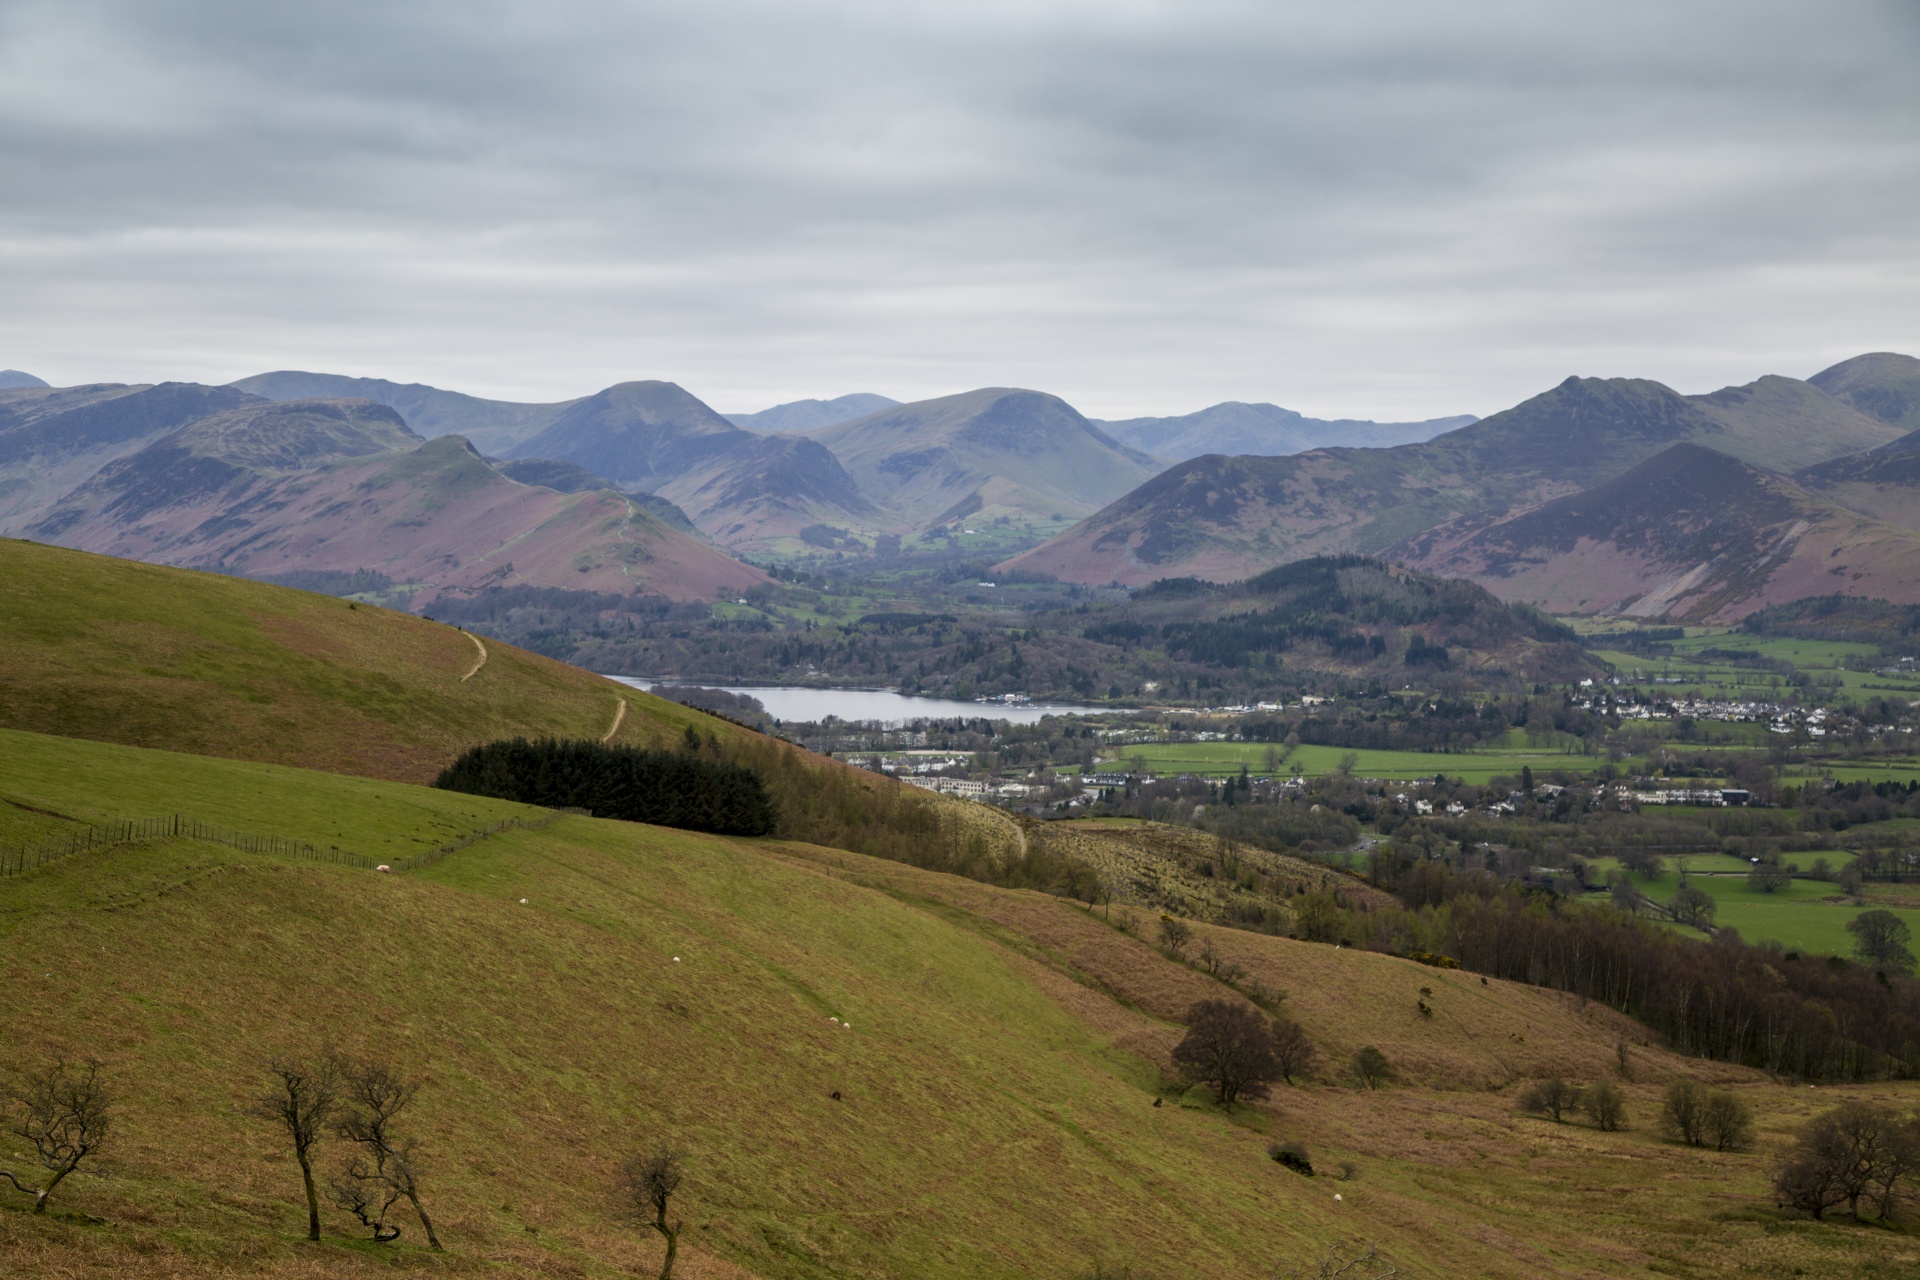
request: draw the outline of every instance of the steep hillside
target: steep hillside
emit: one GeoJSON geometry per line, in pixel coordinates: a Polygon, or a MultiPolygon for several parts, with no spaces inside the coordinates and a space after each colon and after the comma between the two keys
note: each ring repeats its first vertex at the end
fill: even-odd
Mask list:
{"type": "Polygon", "coordinates": [[[899,533],[919,532],[958,520],[989,521],[1002,517],[1023,525],[1047,525],[1089,513],[1151,476],[1156,468],[1149,459],[1112,441],[1062,400],[1038,392],[992,388],[897,407],[814,433],[839,459],[866,495],[886,509],[888,523],[899,533]]]}
{"type": "Polygon", "coordinates": [[[646,592],[676,599],[710,599],[768,581],[763,573],[646,512],[638,502],[606,489],[569,494],[515,482],[498,473],[460,437],[448,435],[409,451],[393,451],[293,472],[245,471],[235,480],[227,463],[197,458],[166,440],[96,478],[29,532],[39,537],[106,554],[267,578],[314,572],[381,574],[412,595],[416,610],[445,594],[519,585],[624,594],[646,592]],[[211,485],[204,491],[192,484],[202,473],[211,485]],[[184,501],[167,504],[175,490],[188,494],[184,501]]]}
{"type": "Polygon", "coordinates": [[[1746,385],[1688,398],[1723,428],[1722,433],[1694,436],[1693,442],[1771,471],[1786,473],[1889,443],[1903,433],[1900,428],[1866,413],[1810,383],[1784,377],[1768,376],[1746,385]]]}
{"type": "Polygon", "coordinates": [[[1395,684],[1411,679],[1430,681],[1441,672],[1475,670],[1491,677],[1502,672],[1527,680],[1578,678],[1594,669],[1564,629],[1532,612],[1514,610],[1472,583],[1441,579],[1358,556],[1306,558],[1224,587],[1194,578],[1162,580],[1135,592],[1131,603],[1103,631],[1125,646],[1159,650],[1210,666],[1229,668],[1274,664],[1381,678],[1395,684]],[[1138,624],[1145,634],[1128,635],[1127,622],[1138,624]]]}
{"type": "Polygon", "coordinates": [[[427,437],[455,434],[465,436],[484,452],[496,456],[545,427],[576,400],[545,404],[488,400],[416,383],[402,384],[383,379],[294,371],[279,371],[246,377],[229,385],[271,400],[296,400],[314,398],[367,398],[397,410],[412,428],[427,437]]]}
{"type": "Polygon", "coordinates": [[[192,421],[258,400],[244,391],[182,383],[148,385],[101,384],[64,388],[22,388],[0,392],[0,534],[16,533],[42,515],[45,509],[105,465],[192,421]]]}
{"type": "Polygon", "coordinates": [[[258,401],[197,420],[136,452],[108,464],[56,503],[26,531],[38,538],[87,545],[150,532],[155,538],[145,559],[161,556],[175,533],[223,518],[253,490],[276,477],[345,459],[416,447],[422,442],[392,409],[364,400],[309,400],[274,403],[258,401]]]}
{"type": "Polygon", "coordinates": [[[1920,431],[1915,431],[1879,448],[1812,467],[1800,472],[1795,478],[1824,497],[1850,509],[1861,511],[1900,528],[1920,531],[1920,431]]]}
{"type": "Polygon", "coordinates": [[[808,399],[785,403],[754,413],[724,415],[734,424],[754,431],[800,433],[835,425],[896,406],[901,403],[885,396],[868,393],[854,393],[828,400],[808,399]]]}
{"type": "Polygon", "coordinates": [[[1183,416],[1094,421],[1096,426],[1121,444],[1158,457],[1182,461],[1208,454],[1247,455],[1288,455],[1328,446],[1385,447],[1424,441],[1478,420],[1468,414],[1416,422],[1382,423],[1366,420],[1319,420],[1267,403],[1225,402],[1183,416]]]}
{"type": "Polygon", "coordinates": [[[751,442],[753,436],[730,423],[677,385],[659,380],[621,383],[571,404],[544,429],[511,449],[509,458],[550,458],[571,462],[620,485],[650,491],[751,442]]]}
{"type": "Polygon", "coordinates": [[[158,567],[15,541],[0,541],[0,727],[380,777],[426,781],[467,746],[509,736],[586,738],[682,750],[692,730],[705,750],[759,771],[780,808],[780,834],[931,864],[981,871],[1018,854],[1018,832],[999,812],[938,796],[823,758],[567,665],[419,617],[243,579],[158,567]]]}
{"type": "Polygon", "coordinates": [[[12,540],[0,540],[0,727],[297,765],[421,782],[472,743],[516,734],[602,737],[621,715],[617,740],[642,743],[717,722],[572,667],[413,616],[237,578],[156,566],[12,540]]]}
{"type": "Polygon", "coordinates": [[[1814,375],[1809,381],[1823,391],[1886,423],[1909,431],[1920,430],[1920,359],[1901,354],[1882,352],[1855,357],[1814,375]]]}
{"type": "Polygon", "coordinates": [[[1797,393],[1770,380],[1699,402],[1645,380],[1569,378],[1558,387],[1508,410],[1430,441],[1387,449],[1323,449],[1287,458],[1203,457],[1178,465],[1052,541],[1006,562],[1004,568],[1045,573],[1067,581],[1135,585],[1173,574],[1231,580],[1304,555],[1344,551],[1375,553],[1454,520],[1484,521],[1608,481],[1676,443],[1699,441],[1740,458],[1817,461],[1850,452],[1863,431],[1859,416],[1820,399],[1822,422],[1841,421],[1844,439],[1833,444],[1812,433],[1798,439],[1783,417],[1797,393]]]}
{"type": "MultiPolygon", "coordinates": [[[[1303,1083],[1230,1117],[1165,1079],[1176,1020],[1193,1000],[1242,997],[1149,944],[1150,923],[809,846],[721,839],[566,817],[541,830],[503,830],[414,873],[388,875],[175,839],[130,843],[0,881],[0,930],[18,964],[0,991],[0,1029],[28,1054],[51,1040],[102,1056],[117,1102],[108,1178],[74,1178],[62,1192],[69,1218],[0,1211],[0,1251],[17,1277],[370,1276],[404,1270],[600,1280],[658,1271],[658,1238],[617,1220],[610,1192],[622,1159],[660,1140],[687,1151],[680,1274],[695,1280],[824,1280],[846,1276],[957,1280],[1160,1273],[1254,1280],[1317,1264],[1337,1242],[1372,1241],[1409,1276],[1500,1277],[1637,1273],[1684,1254],[1691,1275],[1734,1277],[1759,1249],[1782,1270],[1824,1277],[1896,1267],[1907,1238],[1893,1231],[1780,1230],[1765,1216],[1767,1155],[1706,1153],[1662,1144],[1649,1121],[1664,1082],[1694,1069],[1601,1007],[1380,955],[1203,928],[1201,938],[1275,992],[1322,1055],[1303,1083]],[[300,1175],[272,1132],[244,1112],[266,1054],[310,1054],[325,1046],[384,1057],[426,1079],[406,1122],[447,1257],[428,1255],[410,1213],[400,1243],[378,1249],[329,1205],[323,1244],[301,1245],[300,1175]],[[1513,1088],[1534,1075],[1610,1078],[1625,1044],[1632,1128],[1618,1134],[1515,1117],[1513,1088]],[[1402,1074],[1380,1093],[1347,1086],[1342,1064],[1362,1044],[1380,1047],[1402,1074]],[[1325,1176],[1308,1180],[1275,1165],[1267,1145],[1302,1140],[1325,1176]]],[[[0,733],[0,761],[25,768],[12,794],[39,810],[99,821],[126,799],[173,808],[217,804],[221,824],[387,856],[506,816],[473,798],[247,765],[101,749],[80,768],[38,770],[31,743],[0,733]]],[[[1759,1110],[1768,1147],[1813,1107],[1871,1091],[1783,1089],[1738,1070],[1716,1071],[1759,1110]]],[[[346,1155],[331,1137],[317,1154],[323,1180],[346,1155]]]]}
{"type": "Polygon", "coordinates": [[[1472,578],[1509,599],[1522,600],[1557,613],[1619,613],[1627,616],[1701,622],[1732,622],[1761,607],[1842,591],[1905,602],[1920,601],[1920,536],[1838,507],[1789,480],[1698,445],[1672,447],[1617,479],[1467,534],[1446,528],[1406,541],[1391,553],[1433,572],[1472,578]]]}
{"type": "Polygon", "coordinates": [[[694,523],[717,542],[738,552],[791,551],[803,546],[802,531],[826,523],[836,522],[860,529],[870,529],[880,514],[830,451],[816,440],[792,435],[767,435],[750,440],[727,456],[660,486],[656,493],[683,508],[694,523]]]}

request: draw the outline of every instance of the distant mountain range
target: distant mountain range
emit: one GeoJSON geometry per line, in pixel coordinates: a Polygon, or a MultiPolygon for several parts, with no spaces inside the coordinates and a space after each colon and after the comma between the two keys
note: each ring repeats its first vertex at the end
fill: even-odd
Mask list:
{"type": "Polygon", "coordinates": [[[103,468],[25,531],[33,537],[123,557],[272,578],[317,571],[377,573],[423,589],[416,603],[426,605],[442,592],[522,585],[627,594],[638,588],[673,598],[702,599],[764,583],[767,577],[605,489],[571,493],[515,482],[491,467],[464,439],[453,435],[422,443],[392,409],[363,400],[310,400],[250,405],[201,420],[103,468]]]}
{"type": "Polygon", "coordinates": [[[1287,455],[1329,446],[1384,447],[1423,441],[1479,420],[1472,415],[1459,415],[1416,422],[1384,423],[1362,420],[1319,420],[1266,403],[1224,402],[1185,416],[1095,422],[1096,426],[1116,440],[1143,453],[1170,460],[1186,460],[1209,454],[1287,455]]]}
{"type": "Polygon", "coordinates": [[[1003,555],[999,570],[1136,586],[1175,576],[1230,583],[1312,555],[1364,553],[1475,580],[1504,596],[1560,610],[1725,620],[1752,608],[1834,590],[1920,600],[1912,547],[1920,524],[1920,360],[1874,352],[1801,380],[1774,376],[1694,397],[1646,380],[1575,378],[1494,416],[1391,423],[1316,420],[1270,405],[1226,403],[1183,417],[1096,422],[1043,391],[993,387],[907,404],[865,394],[798,402],[728,418],[670,381],[629,381],[577,399],[536,405],[483,399],[423,385],[285,370],[218,387],[186,383],[49,387],[23,374],[0,391],[0,530],[123,555],[263,576],[376,573],[419,603],[499,584],[712,599],[768,580],[733,556],[952,550],[1003,555]]]}
{"type": "Polygon", "coordinates": [[[325,398],[366,398],[397,410],[414,430],[427,437],[456,434],[464,436],[485,454],[499,455],[546,426],[578,400],[549,403],[522,403],[482,399],[421,384],[399,384],[387,380],[295,371],[279,371],[247,377],[229,385],[270,400],[325,398]]]}
{"type": "Polygon", "coordinates": [[[754,431],[802,433],[848,421],[894,407],[900,403],[885,396],[867,393],[855,393],[829,400],[807,399],[781,404],[756,413],[724,415],[734,424],[754,431]]]}
{"type": "Polygon", "coordinates": [[[1908,469],[1920,470],[1920,444],[1906,435],[1920,392],[1920,360],[1884,353],[1851,359],[1806,381],[1772,376],[1703,396],[1683,396],[1653,381],[1573,378],[1517,407],[1425,442],[1384,449],[1323,448],[1288,457],[1206,456],[1177,465],[1047,543],[999,566],[1080,582],[1137,585],[1178,575],[1233,582],[1307,555],[1346,552],[1386,555],[1432,571],[1470,577],[1504,596],[1562,610],[1727,620],[1761,605],[1835,590],[1920,600],[1920,564],[1911,556],[1920,506],[1908,469]]]}
{"type": "Polygon", "coordinates": [[[43,388],[50,385],[33,375],[14,369],[0,370],[0,390],[24,388],[43,388]]]}

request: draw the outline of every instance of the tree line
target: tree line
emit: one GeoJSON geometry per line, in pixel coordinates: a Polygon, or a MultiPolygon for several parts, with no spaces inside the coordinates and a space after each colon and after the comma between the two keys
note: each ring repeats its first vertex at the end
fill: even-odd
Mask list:
{"type": "MultiPolygon", "coordinates": [[[[666,751],[575,740],[517,738],[470,747],[442,772],[433,785],[444,789],[555,808],[583,808],[597,816],[728,835],[759,836],[773,832],[778,816],[760,777],[750,769],[690,751],[666,751]]],[[[689,726],[689,743],[698,747],[698,734],[689,726]]]]}
{"type": "Polygon", "coordinates": [[[1682,1054],[1735,1062],[1803,1080],[1857,1080],[1920,1075],[1920,981],[1837,957],[1821,959],[1775,948],[1690,940],[1610,907],[1586,904],[1500,882],[1487,872],[1456,873],[1442,865],[1422,862],[1381,883],[1413,905],[1350,919],[1351,942],[1403,955],[1416,950],[1448,956],[1468,970],[1596,999],[1646,1023],[1682,1054]]]}

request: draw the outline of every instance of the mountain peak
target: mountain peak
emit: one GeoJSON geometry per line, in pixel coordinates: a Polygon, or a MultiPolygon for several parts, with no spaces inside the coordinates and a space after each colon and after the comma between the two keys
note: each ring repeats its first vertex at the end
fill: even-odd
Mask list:
{"type": "Polygon", "coordinates": [[[16,369],[0,369],[0,390],[34,388],[48,388],[49,384],[35,376],[16,369]]]}

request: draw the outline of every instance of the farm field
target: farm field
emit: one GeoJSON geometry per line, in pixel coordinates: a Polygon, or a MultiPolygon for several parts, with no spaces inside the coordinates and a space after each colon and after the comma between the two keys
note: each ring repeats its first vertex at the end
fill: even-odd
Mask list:
{"type": "MultiPolygon", "coordinates": [[[[1686,860],[1693,884],[1714,898],[1716,905],[1715,924],[1735,928],[1747,943],[1777,942],[1785,947],[1819,954],[1851,956],[1854,939],[1845,926],[1858,914],[1879,904],[1856,907],[1829,882],[1797,879],[1769,894],[1746,886],[1747,869],[1734,858],[1689,856],[1686,860]]],[[[1678,888],[1676,860],[1670,859],[1664,874],[1652,880],[1631,873],[1634,885],[1658,903],[1670,899],[1678,888]]],[[[1824,856],[1837,868],[1847,860],[1847,853],[1831,852],[1790,855],[1782,861],[1808,867],[1814,858],[1824,856]]],[[[1893,910],[1920,937],[1920,909],[1900,907],[1893,910]]],[[[1610,860],[1595,860],[1605,870],[1618,869],[1610,860]]],[[[1672,926],[1692,936],[1705,936],[1694,929],[1672,926]]]]}
{"type": "Polygon", "coordinates": [[[1353,772],[1358,776],[1405,780],[1430,778],[1437,774],[1481,784],[1497,775],[1518,775],[1523,767],[1531,767],[1542,779],[1555,770],[1579,771],[1596,766],[1595,758],[1551,751],[1507,750],[1467,753],[1356,750],[1301,744],[1274,772],[1267,770],[1267,743],[1213,742],[1209,743],[1149,743],[1124,747],[1101,765],[1124,767],[1137,758],[1144,758],[1148,770],[1157,773],[1237,774],[1243,765],[1254,775],[1291,777],[1297,772],[1309,777],[1332,773],[1349,753],[1356,757],[1353,772]]]}

